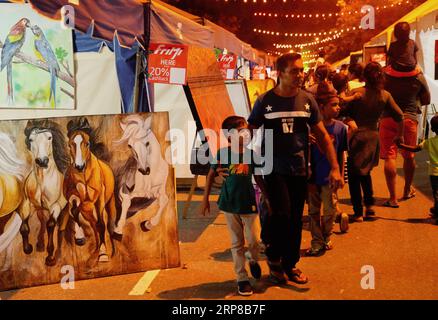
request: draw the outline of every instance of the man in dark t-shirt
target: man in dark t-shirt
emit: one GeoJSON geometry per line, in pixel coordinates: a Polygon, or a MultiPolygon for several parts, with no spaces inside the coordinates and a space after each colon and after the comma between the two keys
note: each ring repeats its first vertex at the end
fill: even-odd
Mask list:
{"type": "Polygon", "coordinates": [[[262,232],[267,245],[266,250],[271,279],[275,282],[280,283],[286,282],[285,273],[290,281],[301,284],[305,283],[309,280],[296,266],[300,256],[303,208],[307,192],[309,139],[309,127],[316,138],[318,143],[326,155],[331,166],[330,179],[330,185],[334,190],[341,186],[343,182],[341,178],[334,148],[321,120],[321,116],[315,100],[311,95],[300,89],[304,80],[303,63],[300,55],[295,53],[282,55],[277,61],[278,85],[258,98],[248,120],[250,130],[264,126],[264,135],[262,150],[266,159],[268,155],[272,155],[272,166],[264,165],[272,168],[272,172],[263,172],[268,200],[273,213],[267,216],[262,225],[262,232]],[[266,139],[268,129],[272,135],[272,143],[266,139]]]}

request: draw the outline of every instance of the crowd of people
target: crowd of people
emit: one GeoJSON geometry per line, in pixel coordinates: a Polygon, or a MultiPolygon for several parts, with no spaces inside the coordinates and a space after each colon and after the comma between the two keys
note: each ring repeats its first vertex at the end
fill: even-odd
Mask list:
{"type": "MultiPolygon", "coordinates": [[[[409,37],[409,23],[400,23],[395,26],[396,42],[392,43],[389,52],[389,66],[385,68],[375,62],[343,66],[341,72],[334,72],[327,63],[323,62],[305,76],[302,57],[297,53],[289,53],[278,57],[276,65],[278,79],[276,87],[259,96],[248,119],[236,116],[225,118],[222,127],[231,145],[219,151],[211,166],[200,211],[204,215],[209,209],[209,196],[214,178],[219,172],[226,177],[219,198],[219,209],[224,212],[232,241],[232,252],[239,294],[252,295],[252,289],[245,266],[247,259],[253,277],[260,280],[261,268],[257,261],[259,236],[266,247],[265,251],[271,281],[280,284],[289,281],[300,284],[308,283],[308,277],[297,267],[300,257],[303,209],[308,202],[312,242],[305,255],[317,256],[334,247],[331,238],[334,222],[338,219],[342,231],[347,231],[349,221],[359,222],[375,217],[373,187],[371,172],[381,158],[385,163],[384,169],[389,196],[383,205],[397,209],[395,158],[400,147],[404,162],[405,184],[402,198],[409,199],[416,195],[412,184],[415,167],[414,152],[424,149],[429,151],[431,181],[435,203],[430,215],[438,214],[438,138],[433,137],[417,146],[417,117],[420,106],[430,104],[430,95],[426,81],[416,62],[416,45],[409,37]],[[262,152],[271,152],[273,161],[271,172],[257,173],[257,153],[247,148],[251,140],[250,131],[262,127],[272,132],[273,144],[269,149],[263,144],[262,152]],[[351,217],[339,211],[336,191],[343,186],[347,178],[353,212],[351,217]],[[252,182],[252,176],[261,192],[261,201],[257,201],[252,182]],[[260,213],[261,235],[256,231],[257,213],[260,213]],[[250,249],[245,253],[245,238],[250,249]]],[[[431,130],[438,133],[438,116],[431,120],[431,130]]]]}

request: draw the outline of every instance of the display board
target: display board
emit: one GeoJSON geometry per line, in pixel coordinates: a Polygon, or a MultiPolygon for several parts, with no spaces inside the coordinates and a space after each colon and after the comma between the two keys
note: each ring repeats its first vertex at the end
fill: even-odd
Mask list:
{"type": "Polygon", "coordinates": [[[251,109],[248,93],[245,80],[227,80],[225,82],[227,90],[233,106],[234,111],[236,115],[244,117],[246,119],[248,119],[251,109]]]}
{"type": "Polygon", "coordinates": [[[188,85],[184,87],[186,95],[194,117],[199,129],[203,129],[207,139],[211,154],[215,155],[218,149],[227,145],[227,141],[223,136],[221,129],[221,125],[224,119],[229,116],[234,114],[234,110],[213,51],[205,48],[191,47],[189,49],[188,74],[188,85]]]}
{"type": "Polygon", "coordinates": [[[61,282],[66,272],[76,280],[165,268],[176,267],[180,264],[179,254],[174,174],[168,162],[170,145],[166,138],[169,127],[168,113],[142,113],[126,115],[88,116],[32,120],[0,121],[0,291],[16,288],[61,282]]]}
{"type": "Polygon", "coordinates": [[[386,45],[378,45],[376,46],[365,46],[363,49],[363,63],[366,64],[369,62],[374,61],[380,63],[383,67],[386,66],[386,58],[387,52],[386,45]]]}
{"type": "Polygon", "coordinates": [[[70,116],[83,115],[121,114],[121,103],[122,99],[117,74],[114,54],[105,45],[100,52],[83,52],[74,54],[75,73],[75,77],[77,81],[76,90],[76,109],[72,110],[48,109],[1,109],[0,120],[29,119],[70,116]]]}
{"type": "Polygon", "coordinates": [[[39,14],[26,4],[1,4],[0,17],[0,43],[1,55],[0,78],[0,108],[51,109],[75,109],[75,86],[73,54],[73,38],[71,29],[63,28],[59,21],[49,19],[39,14]]]}

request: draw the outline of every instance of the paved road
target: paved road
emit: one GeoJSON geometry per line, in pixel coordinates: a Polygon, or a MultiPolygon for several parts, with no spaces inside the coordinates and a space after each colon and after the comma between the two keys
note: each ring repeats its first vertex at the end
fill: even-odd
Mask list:
{"type": "MultiPolygon", "coordinates": [[[[1,299],[264,299],[438,299],[438,228],[428,216],[428,211],[432,203],[424,156],[420,156],[415,183],[418,190],[416,198],[401,203],[400,209],[385,208],[380,206],[387,194],[384,180],[382,164],[373,171],[374,186],[377,203],[376,209],[378,218],[376,221],[351,224],[348,234],[339,234],[339,225],[335,226],[334,242],[335,248],[319,258],[303,257],[298,266],[311,278],[307,285],[288,285],[280,287],[271,285],[265,275],[260,282],[254,282],[256,294],[248,298],[237,296],[229,247],[229,239],[223,215],[218,213],[216,205],[212,205],[212,217],[197,217],[195,204],[189,214],[189,219],[180,222],[181,255],[182,263],[180,268],[160,271],[154,279],[152,274],[135,274],[75,282],[75,290],[64,290],[58,285],[30,288],[0,293],[1,299]],[[366,290],[361,288],[361,279],[366,275],[361,273],[362,266],[373,266],[375,273],[375,288],[366,290]],[[128,295],[136,291],[138,295],[128,295]],[[151,285],[146,283],[153,278],[151,285]]],[[[351,214],[347,187],[340,194],[342,210],[351,214]]],[[[310,246],[310,232],[303,231],[302,250],[310,246]]],[[[402,178],[398,176],[398,191],[403,191],[402,178]]],[[[266,263],[261,261],[262,271],[267,274],[266,263]]],[[[185,200],[185,194],[179,194],[178,199],[185,200]]],[[[200,195],[194,198],[199,201],[200,195]]],[[[181,210],[182,203],[178,203],[181,210]]]]}

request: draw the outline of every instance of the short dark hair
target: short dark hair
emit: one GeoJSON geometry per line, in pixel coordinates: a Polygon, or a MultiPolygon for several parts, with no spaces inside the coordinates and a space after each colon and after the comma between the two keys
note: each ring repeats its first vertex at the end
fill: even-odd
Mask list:
{"type": "Polygon", "coordinates": [[[338,94],[339,94],[347,89],[348,85],[348,78],[345,74],[337,73],[332,77],[332,79],[331,80],[334,88],[337,90],[338,94]]]}
{"type": "Polygon", "coordinates": [[[240,116],[233,115],[226,118],[222,123],[222,130],[231,131],[229,130],[235,129],[244,124],[246,124],[246,119],[240,116]]]}
{"type": "Polygon", "coordinates": [[[438,135],[438,115],[434,115],[430,121],[431,130],[435,133],[437,133],[438,135]]]}
{"type": "Polygon", "coordinates": [[[317,102],[320,106],[323,106],[327,104],[331,99],[336,98],[338,97],[337,92],[330,82],[326,81],[324,81],[318,85],[316,95],[315,97],[317,102]]]}
{"type": "Polygon", "coordinates": [[[327,53],[323,50],[322,50],[320,51],[319,52],[319,57],[324,57],[326,54],[327,53]]]}
{"type": "Polygon", "coordinates": [[[293,62],[302,58],[300,54],[298,53],[286,53],[288,54],[284,54],[279,57],[276,62],[276,70],[279,71],[284,72],[285,70],[288,66],[289,62],[293,62]]]}
{"type": "Polygon", "coordinates": [[[349,73],[353,74],[356,77],[360,79],[362,78],[364,69],[362,65],[363,64],[355,63],[353,64],[351,64],[348,68],[349,73]]]}
{"type": "Polygon", "coordinates": [[[315,71],[315,75],[316,79],[320,81],[324,81],[324,80],[328,79],[330,72],[330,71],[327,65],[324,64],[317,67],[315,71]]]}
{"type": "Polygon", "coordinates": [[[407,42],[409,39],[410,30],[410,26],[409,23],[405,22],[398,22],[394,27],[394,34],[398,41],[407,42]]]}
{"type": "Polygon", "coordinates": [[[348,68],[348,64],[342,64],[340,70],[347,70],[348,68]]]}
{"type": "Polygon", "coordinates": [[[385,77],[384,73],[380,64],[376,62],[369,62],[366,66],[364,70],[364,76],[366,83],[366,85],[371,87],[374,88],[382,89],[384,85],[385,77]]]}

